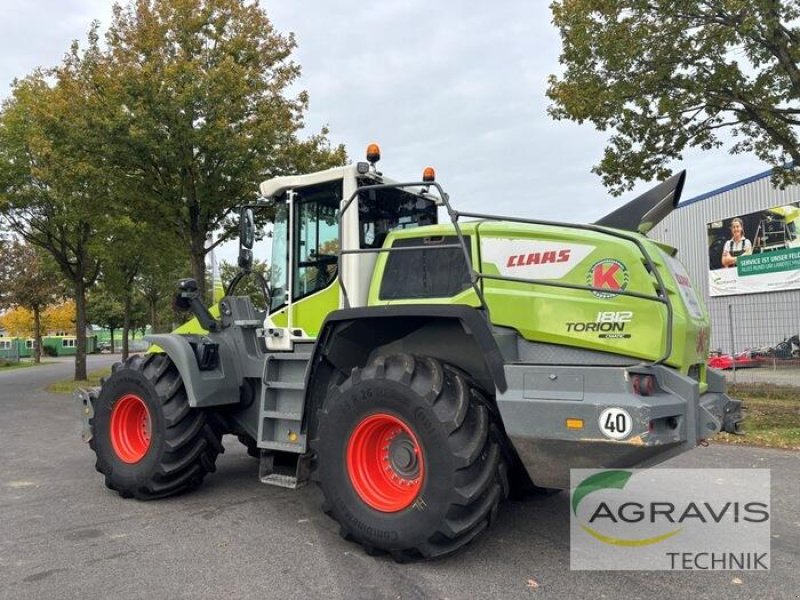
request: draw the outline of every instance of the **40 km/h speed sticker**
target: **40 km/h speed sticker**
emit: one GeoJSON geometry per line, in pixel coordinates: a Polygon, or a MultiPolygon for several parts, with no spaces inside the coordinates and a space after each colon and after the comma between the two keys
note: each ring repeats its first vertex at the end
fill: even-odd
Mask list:
{"type": "Polygon", "coordinates": [[[599,426],[603,434],[607,437],[616,440],[621,440],[626,438],[631,434],[633,424],[630,414],[625,410],[621,408],[607,408],[601,414],[599,420],[599,426]]]}

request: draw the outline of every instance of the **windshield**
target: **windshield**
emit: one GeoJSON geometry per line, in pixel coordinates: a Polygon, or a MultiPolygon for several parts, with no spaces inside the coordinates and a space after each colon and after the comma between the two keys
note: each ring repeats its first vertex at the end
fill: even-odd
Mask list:
{"type": "Polygon", "coordinates": [[[283,197],[277,204],[272,235],[272,255],[270,273],[271,303],[271,311],[286,303],[286,297],[288,266],[288,205],[283,197]]]}

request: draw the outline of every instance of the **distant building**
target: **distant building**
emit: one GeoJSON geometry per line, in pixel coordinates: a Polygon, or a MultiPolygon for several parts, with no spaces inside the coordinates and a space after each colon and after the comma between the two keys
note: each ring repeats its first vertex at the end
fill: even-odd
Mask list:
{"type": "Polygon", "coordinates": [[[649,233],[650,237],[678,248],[678,257],[686,267],[708,306],[712,325],[710,348],[739,352],[749,348],[772,346],[800,332],[800,186],[792,186],[784,190],[773,188],[770,179],[771,171],[766,171],[680,203],[679,207],[649,233]]]}

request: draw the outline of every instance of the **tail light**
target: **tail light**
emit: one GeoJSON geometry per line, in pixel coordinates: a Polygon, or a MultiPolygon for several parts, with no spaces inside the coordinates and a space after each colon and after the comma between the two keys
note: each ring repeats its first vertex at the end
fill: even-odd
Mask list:
{"type": "Polygon", "coordinates": [[[654,375],[632,374],[631,379],[634,394],[642,396],[650,396],[656,393],[656,383],[654,375]]]}

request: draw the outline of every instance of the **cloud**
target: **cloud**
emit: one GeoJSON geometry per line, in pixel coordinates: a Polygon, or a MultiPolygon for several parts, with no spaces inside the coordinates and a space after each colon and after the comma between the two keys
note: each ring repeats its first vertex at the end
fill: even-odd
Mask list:
{"type": "MultiPolygon", "coordinates": [[[[319,3],[312,11],[300,11],[292,1],[268,4],[268,12],[279,30],[295,32],[299,45],[296,57],[303,68],[302,87],[310,92],[309,129],[330,123],[333,140],[345,143],[354,161],[360,159],[367,142],[380,141],[383,151],[383,170],[402,180],[415,177],[427,163],[436,166],[439,178],[459,206],[471,210],[489,210],[514,215],[585,222],[597,219],[626,200],[609,196],[590,169],[600,159],[606,136],[587,125],[553,121],[545,114],[548,103],[545,93],[547,75],[559,70],[560,41],[545,2],[515,3],[464,2],[434,3],[415,2],[359,4],[352,2],[319,3]]],[[[752,157],[732,157],[721,151],[711,153],[689,152],[681,167],[690,169],[686,192],[688,198],[766,168],[752,157]]],[[[642,183],[629,197],[650,187],[642,183]]]]}
{"type": "MultiPolygon", "coordinates": [[[[552,121],[546,114],[546,76],[559,70],[560,37],[552,25],[547,2],[488,2],[469,0],[454,2],[356,2],[351,0],[305,3],[288,0],[276,0],[264,3],[279,32],[295,32],[299,46],[295,58],[304,70],[296,89],[309,90],[311,102],[306,121],[309,132],[330,124],[332,141],[346,144],[352,160],[360,160],[369,141],[381,142],[383,153],[382,169],[396,179],[415,179],[424,166],[432,165],[456,205],[462,209],[588,223],[617,207],[627,200],[609,196],[589,169],[600,159],[606,136],[587,125],[552,121]]],[[[92,19],[108,24],[111,6],[106,0],[50,0],[26,3],[7,3],[0,29],[0,95],[13,78],[26,74],[37,65],[57,64],[73,38],[83,39],[92,19]]],[[[767,168],[750,156],[731,157],[723,151],[687,153],[681,167],[690,170],[685,195],[692,197],[767,168]]],[[[642,183],[628,198],[650,187],[642,183]]]]}
{"type": "Polygon", "coordinates": [[[34,2],[4,2],[2,19],[0,19],[0,98],[9,94],[9,87],[15,78],[22,78],[38,67],[58,64],[74,39],[84,40],[93,19],[109,22],[112,5],[106,0],[38,0],[34,2]]]}

